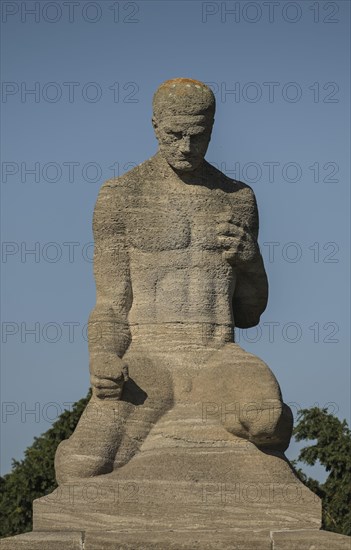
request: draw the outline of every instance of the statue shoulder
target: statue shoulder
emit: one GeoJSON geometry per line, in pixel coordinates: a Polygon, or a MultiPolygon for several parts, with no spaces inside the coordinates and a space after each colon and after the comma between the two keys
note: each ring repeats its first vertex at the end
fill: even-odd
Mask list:
{"type": "Polygon", "coordinates": [[[256,198],[253,189],[248,185],[240,181],[233,180],[233,185],[236,190],[231,196],[234,211],[236,210],[240,210],[240,217],[250,230],[257,240],[259,228],[259,219],[256,198]]]}
{"type": "Polygon", "coordinates": [[[208,165],[210,172],[210,180],[216,181],[218,186],[225,195],[231,206],[234,218],[243,222],[249,229],[257,239],[259,222],[256,198],[253,190],[249,185],[241,181],[229,177],[211,165],[208,165]]]}
{"type": "Polygon", "coordinates": [[[241,181],[237,180],[232,180],[232,184],[234,188],[240,197],[249,207],[250,204],[252,208],[256,208],[257,207],[255,194],[252,188],[247,184],[241,181]]]}
{"type": "Polygon", "coordinates": [[[245,198],[246,200],[255,202],[255,195],[253,189],[247,184],[239,180],[231,178],[227,175],[214,166],[206,162],[207,171],[207,176],[210,181],[216,182],[215,185],[222,189],[225,192],[229,194],[233,194],[233,199],[238,200],[239,196],[245,198]]]}
{"type": "Polygon", "coordinates": [[[93,225],[94,233],[106,232],[107,228],[112,232],[116,233],[120,232],[117,226],[124,225],[124,220],[128,214],[128,207],[138,202],[140,196],[142,192],[142,185],[149,172],[152,171],[152,159],[149,159],[119,177],[109,179],[104,182],[100,188],[95,206],[93,220],[93,225]]]}
{"type": "Polygon", "coordinates": [[[125,191],[129,188],[133,186],[133,182],[138,179],[138,175],[140,171],[140,165],[139,165],[132,168],[132,169],[118,177],[114,177],[105,181],[100,188],[99,194],[106,194],[110,193],[113,194],[125,191]]]}
{"type": "Polygon", "coordinates": [[[105,181],[100,188],[98,200],[99,200],[100,196],[111,199],[114,197],[118,197],[119,201],[124,196],[130,196],[141,192],[142,184],[154,170],[154,157],[151,158],[136,166],[122,175],[105,181]]]}

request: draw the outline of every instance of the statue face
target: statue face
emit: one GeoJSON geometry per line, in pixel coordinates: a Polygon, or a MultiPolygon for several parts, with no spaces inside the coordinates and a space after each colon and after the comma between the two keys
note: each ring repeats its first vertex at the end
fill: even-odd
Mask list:
{"type": "Polygon", "coordinates": [[[180,172],[189,172],[195,170],[202,162],[206,153],[210,139],[213,121],[209,120],[202,116],[174,116],[166,117],[159,122],[155,119],[153,122],[161,153],[171,167],[180,172]]]}

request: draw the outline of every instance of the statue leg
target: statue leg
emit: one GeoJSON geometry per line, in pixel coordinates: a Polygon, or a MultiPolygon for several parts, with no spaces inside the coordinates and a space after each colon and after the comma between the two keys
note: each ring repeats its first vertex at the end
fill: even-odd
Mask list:
{"type": "Polygon", "coordinates": [[[248,353],[236,344],[229,343],[211,357],[198,377],[194,381],[194,391],[198,394],[197,399],[202,395],[202,399],[209,403],[213,402],[213,409],[218,415],[223,426],[233,435],[247,439],[260,448],[285,451],[289,444],[292,432],[293,418],[290,408],[283,402],[280,387],[273,373],[265,363],[253,354],[248,353]]]}
{"type": "Polygon", "coordinates": [[[130,415],[125,420],[123,435],[115,457],[114,469],[119,468],[127,463],[140,449],[152,428],[164,414],[172,408],[174,403],[172,378],[164,362],[157,356],[153,357],[143,349],[131,347],[124,356],[124,361],[128,364],[130,379],[125,383],[122,396],[122,400],[134,406],[130,415]]]}
{"type": "Polygon", "coordinates": [[[89,402],[79,421],[75,430],[70,438],[61,442],[57,449],[55,457],[55,469],[57,482],[61,484],[82,478],[89,478],[99,475],[108,473],[112,471],[116,453],[123,437],[125,419],[131,414],[133,407],[130,403],[109,399],[99,399],[93,396],[89,402]]]}
{"type": "Polygon", "coordinates": [[[92,397],[81,417],[74,432],[70,438],[60,443],[57,449],[55,459],[55,467],[57,482],[61,484],[82,478],[89,478],[108,473],[117,468],[127,463],[139,449],[154,424],[173,404],[173,393],[171,380],[167,370],[149,359],[144,352],[126,353],[123,359],[129,366],[129,380],[125,382],[120,400],[92,397]]]}

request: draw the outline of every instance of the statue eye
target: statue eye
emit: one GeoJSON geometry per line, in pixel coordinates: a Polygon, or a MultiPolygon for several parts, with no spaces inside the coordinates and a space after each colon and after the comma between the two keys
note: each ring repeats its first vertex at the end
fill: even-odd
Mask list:
{"type": "Polygon", "coordinates": [[[174,142],[176,142],[182,139],[183,137],[183,133],[181,132],[166,131],[166,138],[169,143],[174,142]]]}

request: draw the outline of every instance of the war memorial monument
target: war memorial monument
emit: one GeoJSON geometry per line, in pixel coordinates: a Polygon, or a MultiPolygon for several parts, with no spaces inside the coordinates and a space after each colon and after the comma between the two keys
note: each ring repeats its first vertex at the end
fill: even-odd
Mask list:
{"type": "Polygon", "coordinates": [[[258,213],[254,193],[248,185],[229,178],[204,160],[214,122],[215,99],[211,90],[199,81],[180,78],[164,82],[153,96],[153,126],[160,146],[156,155],[120,177],[106,181],[101,187],[95,208],[93,224],[95,247],[94,268],[97,296],[96,305],[89,318],[89,344],[92,397],[71,438],[59,444],[54,465],[59,486],[52,494],[34,501],[33,532],[1,540],[2,550],[108,550],[167,549],[208,550],[327,550],[350,549],[350,538],[321,530],[321,506],[319,498],[300,482],[285,456],[292,432],[292,413],[283,400],[279,385],[269,366],[234,342],[234,327],[247,328],[256,326],[267,305],[268,283],[258,243],[258,213]]]}

